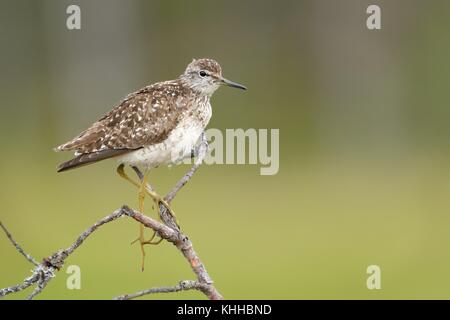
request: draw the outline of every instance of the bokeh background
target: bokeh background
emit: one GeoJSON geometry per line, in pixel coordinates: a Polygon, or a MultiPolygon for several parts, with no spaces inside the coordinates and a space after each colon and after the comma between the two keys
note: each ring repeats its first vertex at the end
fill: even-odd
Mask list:
{"type": "MultiPolygon", "coordinates": [[[[69,154],[55,154],[51,148],[78,134],[130,92],[153,82],[175,78],[193,58],[212,57],[221,63],[226,77],[249,86],[248,92],[221,88],[213,98],[214,113],[210,128],[280,128],[280,170],[276,176],[260,176],[258,165],[219,165],[202,167],[173,203],[178,219],[225,298],[302,299],[450,298],[450,215],[450,105],[450,36],[450,2],[409,0],[395,1],[118,1],[44,1],[2,0],[0,11],[0,218],[24,248],[39,259],[71,244],[81,231],[123,204],[137,207],[136,190],[116,176],[114,160],[57,175],[55,168],[58,163],[70,158],[69,154]],[[370,32],[366,27],[367,5],[378,4],[382,10],[382,30],[370,32]],[[373,264],[382,267],[382,290],[366,289],[366,267],[373,264]],[[67,5],[81,6],[81,31],[66,30],[67,5]]],[[[97,231],[69,260],[39,299],[105,299],[155,286],[170,285],[194,277],[182,256],[168,243],[147,249],[146,271],[140,272],[139,246],[129,244],[137,235],[139,225],[130,219],[122,219],[97,231]],[[66,267],[72,264],[81,266],[82,290],[66,290],[66,267]]],[[[0,287],[12,285],[28,277],[31,266],[15,251],[4,235],[0,235],[0,287]]],[[[169,191],[188,166],[156,169],[150,178],[160,194],[169,191]]],[[[189,292],[146,297],[154,299],[203,298],[200,293],[189,292]]],[[[7,298],[23,298],[27,292],[7,298]]]]}

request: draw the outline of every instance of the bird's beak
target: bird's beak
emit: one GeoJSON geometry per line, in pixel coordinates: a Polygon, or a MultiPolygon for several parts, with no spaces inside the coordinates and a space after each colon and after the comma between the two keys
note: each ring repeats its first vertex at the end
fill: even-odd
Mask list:
{"type": "Polygon", "coordinates": [[[245,86],[234,82],[226,79],[225,78],[221,78],[221,84],[231,87],[238,88],[238,89],[247,90],[247,88],[245,86]]]}

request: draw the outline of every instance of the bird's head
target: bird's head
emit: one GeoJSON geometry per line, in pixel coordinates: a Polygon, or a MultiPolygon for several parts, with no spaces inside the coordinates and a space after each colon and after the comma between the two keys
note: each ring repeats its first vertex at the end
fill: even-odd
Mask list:
{"type": "Polygon", "coordinates": [[[241,89],[246,90],[246,87],[242,85],[226,79],[222,76],[222,71],[220,66],[216,60],[204,58],[202,59],[194,59],[187,67],[184,73],[180,77],[184,84],[191,88],[204,94],[210,96],[222,85],[228,86],[241,89]]]}

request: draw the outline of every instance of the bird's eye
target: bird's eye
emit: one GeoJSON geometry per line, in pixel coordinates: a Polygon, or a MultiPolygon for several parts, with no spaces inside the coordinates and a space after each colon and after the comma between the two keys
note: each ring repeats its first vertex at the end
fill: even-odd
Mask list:
{"type": "Polygon", "coordinates": [[[203,70],[199,72],[199,74],[202,78],[203,77],[207,76],[207,73],[203,70]]]}

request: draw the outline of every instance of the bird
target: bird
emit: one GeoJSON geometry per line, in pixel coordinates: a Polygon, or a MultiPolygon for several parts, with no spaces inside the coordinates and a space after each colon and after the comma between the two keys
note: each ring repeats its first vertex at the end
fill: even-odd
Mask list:
{"type": "MultiPolygon", "coordinates": [[[[144,202],[146,194],[150,196],[159,212],[159,207],[161,203],[173,212],[163,198],[154,191],[145,188],[149,172],[153,169],[163,165],[170,165],[178,163],[185,158],[189,157],[199,138],[204,131],[212,116],[212,110],[210,100],[213,94],[219,87],[224,86],[247,90],[245,86],[222,77],[222,69],[218,62],[210,58],[192,59],[181,75],[173,80],[158,82],[144,87],[128,95],[110,111],[73,139],[56,147],[55,151],[74,151],[74,158],[60,164],[57,168],[57,172],[62,172],[98,162],[107,159],[115,158],[118,165],[115,171],[123,178],[138,188],[138,203],[140,212],[144,212],[144,202]],[[143,168],[143,178],[138,182],[129,177],[125,172],[126,165],[143,168]]],[[[144,227],[140,223],[139,236],[135,241],[139,240],[141,251],[141,269],[144,269],[145,254],[144,245],[149,244],[156,244],[161,241],[153,241],[155,234],[148,241],[144,237],[144,227]]]]}

